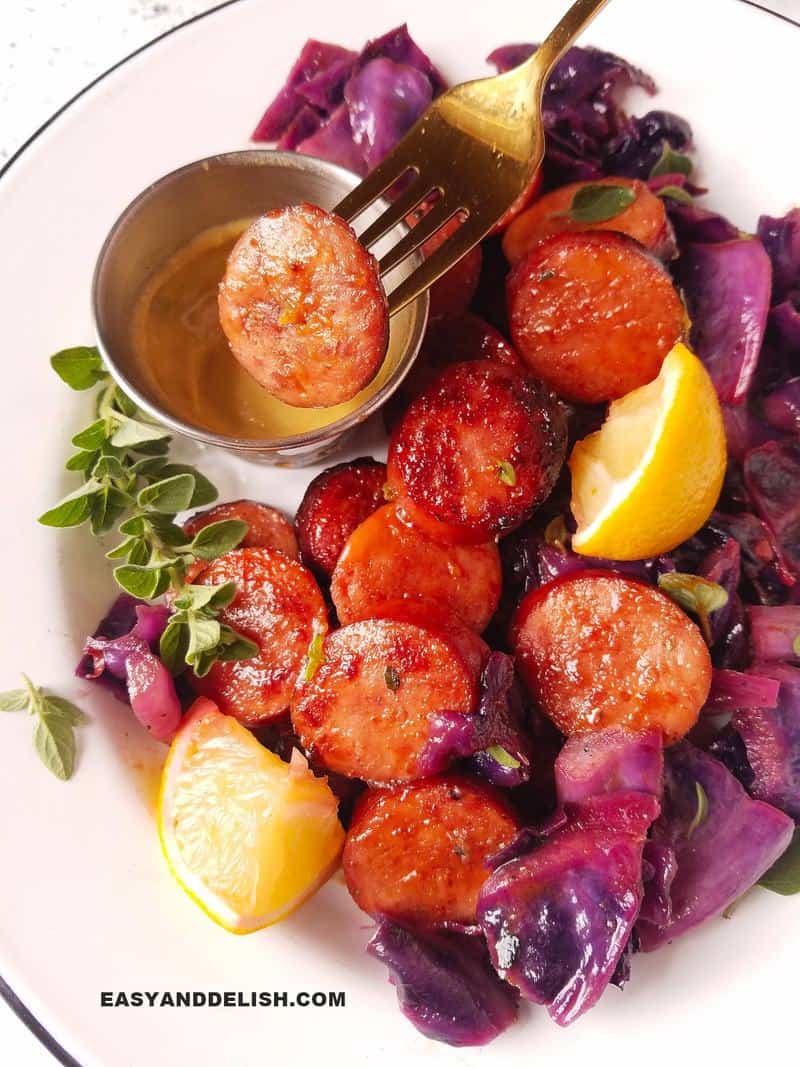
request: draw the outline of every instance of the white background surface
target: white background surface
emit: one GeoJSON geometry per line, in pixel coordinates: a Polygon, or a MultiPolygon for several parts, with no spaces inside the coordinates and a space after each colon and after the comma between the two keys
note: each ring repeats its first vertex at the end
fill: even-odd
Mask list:
{"type": "MultiPolygon", "coordinates": [[[[108,67],[166,29],[216,4],[216,0],[91,0],[2,0],[0,31],[0,165],[68,98],[108,67]]],[[[0,1060],[5,1067],[45,1067],[55,1062],[0,1001],[0,1060]]],[[[800,0],[763,0],[765,5],[800,20],[800,0]]],[[[253,3],[271,4],[274,0],[249,0],[253,3]]]]}

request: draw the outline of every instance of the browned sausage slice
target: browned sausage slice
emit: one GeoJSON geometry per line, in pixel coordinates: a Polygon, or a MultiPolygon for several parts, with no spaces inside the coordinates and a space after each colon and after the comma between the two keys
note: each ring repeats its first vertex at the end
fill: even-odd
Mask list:
{"type": "Polygon", "coordinates": [[[479,361],[451,366],[411,405],[391,438],[388,463],[389,488],[447,529],[454,541],[474,544],[511,531],[524,522],[552,490],[564,461],[567,436],[564,408],[541,382],[494,361],[479,361]]]}
{"type": "Polygon", "coordinates": [[[219,504],[207,509],[196,513],[183,523],[183,528],[188,537],[194,537],[200,530],[213,523],[234,519],[246,522],[249,529],[238,547],[275,548],[294,560],[299,559],[298,541],[292,523],[278,510],[252,500],[243,499],[219,504]]]}
{"type": "Polygon", "coordinates": [[[220,320],[234,356],[265,390],[284,402],[297,407],[330,407],[349,400],[371,381],[384,359],[388,337],[388,309],[375,258],[361,245],[352,229],[341,218],[306,203],[273,210],[253,221],[233,248],[219,293],[220,320]]]}
{"type": "Polygon", "coordinates": [[[521,676],[540,707],[563,733],[572,734],[620,725],[639,731],[658,728],[668,743],[679,739],[693,726],[708,695],[711,679],[711,658],[699,629],[677,605],[654,587],[610,572],[589,570],[567,575],[531,592],[522,600],[513,622],[511,638],[521,676]]]}
{"type": "Polygon", "coordinates": [[[611,177],[564,185],[542,196],[511,223],[503,237],[503,250],[511,265],[518,263],[538,242],[558,233],[592,230],[609,230],[627,234],[658,255],[662,249],[671,247],[674,255],[674,236],[665,208],[664,200],[652,192],[644,181],[620,177],[611,177]],[[633,201],[616,215],[596,222],[586,222],[572,217],[570,210],[576,194],[587,187],[614,186],[628,190],[634,197],[633,201]]]}
{"type": "Polygon", "coordinates": [[[383,416],[387,429],[391,432],[411,402],[436,380],[445,368],[455,363],[485,359],[494,360],[519,369],[523,366],[512,346],[497,329],[477,315],[469,313],[458,316],[447,316],[429,321],[420,350],[410,372],[383,407],[383,416]]]}
{"type": "Polygon", "coordinates": [[[433,600],[478,632],[484,629],[497,608],[501,590],[501,566],[497,546],[492,543],[456,546],[440,544],[401,519],[393,505],[385,505],[358,527],[348,540],[333,574],[331,593],[340,621],[344,623],[374,616],[378,606],[389,600],[400,598],[433,600]]]}
{"type": "Polygon", "coordinates": [[[561,233],[536,244],[508,276],[507,289],[511,338],[525,365],[563,398],[581,403],[597,403],[616,399],[656,378],[665,357],[686,330],[686,313],[680,297],[662,263],[630,237],[620,233],[599,231],[579,233],[561,233]]]}
{"type": "Polygon", "coordinates": [[[359,525],[386,502],[383,490],[386,480],[386,465],[368,457],[330,467],[309,483],[296,515],[296,521],[303,560],[309,567],[329,577],[332,573],[348,538],[359,525]]]}
{"type": "Polygon", "coordinates": [[[437,926],[445,924],[475,924],[478,892],[490,873],[487,860],[513,841],[518,829],[517,819],[501,792],[493,787],[461,775],[452,774],[409,784],[395,789],[369,789],[357,805],[345,843],[343,865],[348,888],[358,906],[373,916],[381,913],[422,926],[437,926]]]}
{"type": "Polygon", "coordinates": [[[190,679],[195,692],[214,701],[221,710],[249,726],[269,721],[288,710],[295,684],[315,635],[326,633],[328,624],[327,611],[317,582],[305,567],[276,550],[267,548],[246,548],[235,550],[211,562],[196,580],[200,585],[213,585],[234,582],[239,590],[231,604],[220,612],[219,620],[254,641],[259,647],[259,655],[249,660],[215,663],[205,677],[190,679]]]}
{"type": "Polygon", "coordinates": [[[430,714],[446,710],[467,715],[474,712],[478,679],[453,643],[438,633],[407,622],[374,619],[351,624],[329,634],[324,643],[321,661],[312,676],[301,678],[292,705],[292,723],[305,748],[331,771],[377,784],[409,780],[419,776],[418,761],[430,738],[430,714]]]}

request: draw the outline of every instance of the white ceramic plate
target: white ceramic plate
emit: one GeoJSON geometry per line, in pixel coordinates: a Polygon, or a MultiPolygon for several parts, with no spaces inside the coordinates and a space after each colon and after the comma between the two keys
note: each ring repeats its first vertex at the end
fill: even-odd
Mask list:
{"type": "MultiPolygon", "coordinates": [[[[81,1066],[238,1067],[324,1060],[381,1064],[474,1062],[475,1054],[428,1043],[401,1017],[381,965],[363,955],[368,925],[336,878],[300,912],[277,927],[239,939],[215,927],[171,882],[159,853],[152,812],[152,788],[163,749],[149,742],[123,707],[71,677],[80,646],[114,593],[102,552],[84,529],[58,534],[33,521],[70,483],[61,470],[69,436],[86,418],[85,404],[56,380],[46,358],[59,347],[90,342],[89,287],[94,258],[106,231],[122,207],[151,180],[192,159],[241,146],[308,34],[354,46],[402,21],[454,81],[481,73],[488,50],[502,42],[540,38],[556,20],[566,0],[473,4],[419,0],[305,0],[296,6],[244,0],[204,15],[127,60],[79,97],[33,140],[0,180],[0,281],[5,375],[3,423],[3,594],[0,689],[16,686],[20,670],[78,700],[93,717],[81,734],[79,768],[72,783],[59,783],[40,766],[30,744],[31,723],[22,716],[4,716],[0,732],[0,973],[47,1031],[81,1066]],[[345,1008],[110,1009],[99,1006],[103,990],[346,991],[345,1008]]],[[[715,921],[654,956],[635,958],[633,980],[622,995],[612,989],[586,1018],[564,1033],[533,1009],[491,1048],[506,1063],[593,1063],[763,1062],[794,1055],[800,923],[799,902],[756,890],[740,903],[731,921],[715,921]]],[[[737,0],[614,0],[589,31],[586,40],[618,52],[653,73],[662,89],[657,102],[691,119],[710,202],[750,228],[760,212],[782,214],[797,196],[800,165],[794,121],[800,28],[737,0]]],[[[224,498],[249,495],[293,511],[313,470],[294,472],[265,468],[193,447],[186,449],[215,477],[224,498]]],[[[374,426],[353,446],[352,455],[382,446],[374,426]]]]}

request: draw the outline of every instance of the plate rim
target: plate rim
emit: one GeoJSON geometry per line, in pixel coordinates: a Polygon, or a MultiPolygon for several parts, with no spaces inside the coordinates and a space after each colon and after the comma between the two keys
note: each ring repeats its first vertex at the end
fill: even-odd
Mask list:
{"type": "MultiPolygon", "coordinates": [[[[145,42],[112,64],[78,90],[44,120],[22,143],[11,155],[0,168],[0,181],[39,137],[82,97],[110,75],[137,56],[187,27],[246,0],[221,0],[221,2],[178,23],[145,42]]],[[[0,996],[12,1012],[62,1067],[82,1067],[81,1063],[65,1049],[20,998],[0,974],[0,996]]],[[[800,21],[786,14],[772,10],[755,0],[737,0],[742,3],[786,24],[800,30],[800,21]]]]}

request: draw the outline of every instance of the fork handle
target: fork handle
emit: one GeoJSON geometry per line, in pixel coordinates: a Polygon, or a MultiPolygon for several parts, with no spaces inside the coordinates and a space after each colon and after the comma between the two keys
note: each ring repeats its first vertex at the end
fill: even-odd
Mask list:
{"type": "Polygon", "coordinates": [[[528,61],[536,75],[536,80],[543,82],[559,59],[586,27],[606,4],[609,0],[576,0],[528,61]]]}

